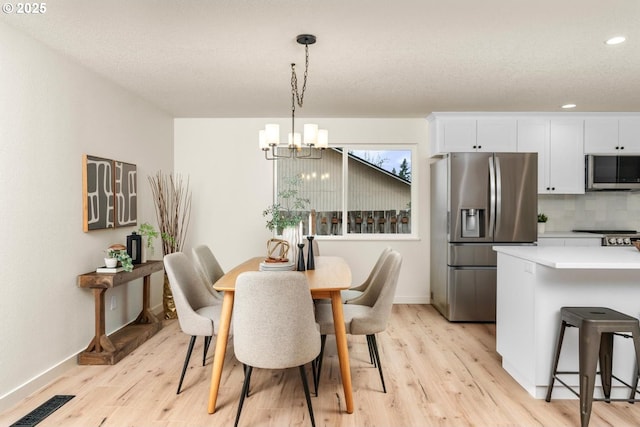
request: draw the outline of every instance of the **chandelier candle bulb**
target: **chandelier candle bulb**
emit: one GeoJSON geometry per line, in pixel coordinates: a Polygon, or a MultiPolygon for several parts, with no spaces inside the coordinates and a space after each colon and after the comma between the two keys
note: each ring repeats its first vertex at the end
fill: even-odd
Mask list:
{"type": "Polygon", "coordinates": [[[319,129],[318,132],[317,139],[317,143],[316,147],[320,149],[324,149],[328,148],[328,130],[324,129],[319,129]]]}
{"type": "Polygon", "coordinates": [[[315,146],[317,144],[318,134],[318,124],[304,124],[304,141],[305,145],[311,146],[315,146]]]}
{"type": "Polygon", "coordinates": [[[291,148],[295,148],[299,149],[302,145],[301,140],[301,134],[297,132],[295,132],[292,138],[292,133],[288,133],[288,139],[289,147],[291,148]]]}
{"type": "Polygon", "coordinates": [[[279,125],[277,124],[267,124],[265,129],[266,131],[266,141],[269,146],[275,146],[279,145],[280,141],[279,140],[279,125]]]}

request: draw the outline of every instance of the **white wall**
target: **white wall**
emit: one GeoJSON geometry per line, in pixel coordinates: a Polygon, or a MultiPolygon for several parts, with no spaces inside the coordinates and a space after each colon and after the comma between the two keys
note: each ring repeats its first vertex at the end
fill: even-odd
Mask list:
{"type": "MultiPolygon", "coordinates": [[[[266,254],[266,240],[272,236],[266,228],[262,212],[272,202],[273,162],[265,160],[263,152],[258,149],[258,130],[264,128],[265,123],[279,123],[282,130],[291,125],[289,119],[252,118],[248,119],[175,119],[175,171],[190,175],[193,194],[192,218],[186,246],[189,251],[192,246],[204,243],[210,246],[224,269],[229,269],[249,257],[266,254]]],[[[330,144],[416,144],[418,157],[413,160],[412,169],[414,184],[419,186],[418,206],[411,207],[419,226],[418,240],[318,241],[321,253],[344,256],[352,268],[354,285],[364,280],[382,250],[387,246],[392,246],[403,254],[403,264],[395,300],[399,303],[429,303],[429,241],[427,143],[427,124],[425,119],[349,119],[324,118],[299,120],[299,129],[305,121],[314,122],[329,130],[330,144]]]]}
{"type": "MultiPolygon", "coordinates": [[[[66,59],[43,45],[0,23],[0,160],[0,317],[0,411],[48,381],[66,365],[75,364],[75,355],[87,346],[94,333],[94,306],[92,292],[76,287],[77,275],[93,270],[102,263],[103,250],[112,243],[123,243],[134,227],[83,233],[82,228],[82,153],[135,163],[138,168],[138,222],[156,223],[147,177],[159,170],[171,171],[173,166],[173,118],[129,93],[66,59]]],[[[107,297],[116,296],[119,309],[107,312],[107,331],[111,332],[135,318],[141,305],[142,280],[107,292],[107,297]]],[[[162,275],[156,274],[152,283],[152,305],[161,304],[162,275]]]]}

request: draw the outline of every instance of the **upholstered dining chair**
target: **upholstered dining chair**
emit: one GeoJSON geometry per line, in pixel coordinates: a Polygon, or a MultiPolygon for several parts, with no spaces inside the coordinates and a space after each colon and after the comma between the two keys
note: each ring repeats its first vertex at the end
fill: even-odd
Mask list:
{"type": "Polygon", "coordinates": [[[214,322],[219,320],[221,316],[221,302],[208,292],[201,276],[197,273],[193,264],[183,252],[177,252],[164,256],[164,264],[177,311],[179,324],[182,331],[191,336],[176,394],[179,394],[197,336],[204,336],[203,365],[205,365],[206,355],[212,338],[215,333],[214,322]]]}
{"type": "MultiPolygon", "coordinates": [[[[400,253],[394,250],[390,250],[385,257],[380,266],[379,272],[372,278],[371,282],[361,295],[343,306],[345,325],[347,334],[366,336],[371,361],[378,369],[384,393],[386,390],[376,338],[376,334],[385,330],[390,316],[402,260],[400,253]]],[[[321,339],[321,350],[316,365],[315,379],[316,391],[319,384],[326,334],[334,334],[335,328],[333,322],[333,315],[331,305],[327,304],[316,304],[316,320],[320,327],[321,339]]]]}
{"type": "Polygon", "coordinates": [[[245,376],[235,422],[237,426],[248,389],[253,368],[280,369],[298,367],[301,377],[312,427],[315,423],[304,365],[314,360],[320,352],[320,335],[314,317],[313,303],[305,275],[301,272],[286,272],[246,272],[239,275],[236,280],[234,308],[234,349],[237,360],[245,365],[245,376]]]}
{"type": "Polygon", "coordinates": [[[210,248],[206,245],[198,245],[192,249],[192,254],[197,269],[199,273],[205,280],[209,292],[217,298],[222,300],[222,293],[213,289],[213,285],[218,279],[224,275],[224,272],[210,248]]]}
{"type": "Polygon", "coordinates": [[[371,283],[380,270],[382,264],[387,255],[391,252],[392,248],[390,247],[386,247],[379,256],[377,260],[365,281],[358,285],[350,288],[346,290],[341,291],[341,295],[343,303],[348,304],[356,298],[361,296],[371,283]]]}

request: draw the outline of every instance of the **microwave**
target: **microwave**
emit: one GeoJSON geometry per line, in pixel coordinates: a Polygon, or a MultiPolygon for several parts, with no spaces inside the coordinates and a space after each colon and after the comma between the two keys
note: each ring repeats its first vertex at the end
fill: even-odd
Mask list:
{"type": "Polygon", "coordinates": [[[640,156],[598,155],[586,155],[586,191],[611,190],[640,190],[640,156]]]}

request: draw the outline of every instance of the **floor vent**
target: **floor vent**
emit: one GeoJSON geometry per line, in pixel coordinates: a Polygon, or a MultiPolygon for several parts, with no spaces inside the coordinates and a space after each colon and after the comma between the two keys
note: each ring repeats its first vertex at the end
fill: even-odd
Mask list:
{"type": "Polygon", "coordinates": [[[73,398],[76,397],[73,395],[56,395],[10,426],[11,427],[31,427],[35,426],[73,398]]]}

